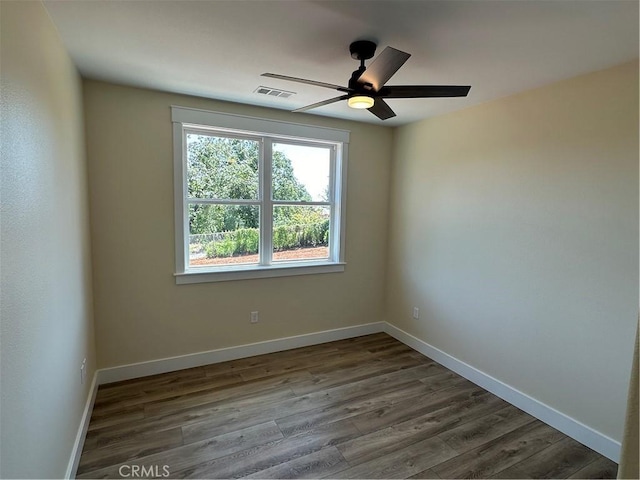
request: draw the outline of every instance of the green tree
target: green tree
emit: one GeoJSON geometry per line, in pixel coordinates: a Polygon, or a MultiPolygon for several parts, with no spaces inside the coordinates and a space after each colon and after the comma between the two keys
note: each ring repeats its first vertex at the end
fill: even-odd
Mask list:
{"type": "Polygon", "coordinates": [[[272,171],[273,185],[273,199],[278,200],[303,201],[312,201],[312,198],[306,189],[305,186],[299,183],[294,174],[293,167],[290,159],[281,152],[277,151],[273,155],[272,171]]]}
{"type": "MultiPolygon", "coordinates": [[[[187,138],[188,150],[188,196],[195,198],[238,199],[258,199],[258,142],[248,140],[189,134],[187,138]]],[[[233,230],[246,227],[258,227],[258,209],[254,206],[232,206],[191,204],[190,209],[190,233],[207,233],[233,230]]]]}
{"type": "MultiPolygon", "coordinates": [[[[238,199],[257,199],[259,183],[258,161],[259,155],[259,142],[251,140],[215,137],[190,133],[187,137],[188,159],[188,195],[193,198],[238,199]]],[[[195,234],[237,230],[243,228],[257,228],[259,224],[259,209],[254,206],[230,205],[211,205],[191,204],[189,213],[190,233],[195,234]]],[[[311,201],[312,197],[306,189],[295,177],[291,161],[281,152],[274,152],[272,167],[273,197],[278,200],[311,201]]],[[[294,223],[313,223],[324,218],[308,218],[313,209],[305,207],[275,208],[274,223],[278,225],[294,223]]]]}

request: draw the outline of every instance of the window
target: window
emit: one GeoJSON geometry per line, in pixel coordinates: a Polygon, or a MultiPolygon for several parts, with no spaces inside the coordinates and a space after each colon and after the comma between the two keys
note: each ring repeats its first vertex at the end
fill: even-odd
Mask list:
{"type": "Polygon", "coordinates": [[[344,131],[178,107],[172,107],[172,119],[174,126],[174,155],[176,238],[176,283],[190,283],[304,274],[338,272],[344,270],[344,192],[347,150],[349,133],[344,131]]]}

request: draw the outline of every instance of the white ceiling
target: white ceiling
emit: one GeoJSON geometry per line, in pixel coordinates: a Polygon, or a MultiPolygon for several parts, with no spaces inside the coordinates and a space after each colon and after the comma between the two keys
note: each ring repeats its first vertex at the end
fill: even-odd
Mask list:
{"type": "MultiPolygon", "coordinates": [[[[378,53],[388,44],[413,55],[387,84],[452,84],[473,86],[468,97],[451,99],[396,99],[387,101],[398,115],[383,124],[398,125],[467,107],[591,71],[606,68],[638,57],[638,2],[633,0],[437,1],[305,1],[299,0],[221,1],[76,1],[47,0],[43,1],[82,76],[118,83],[289,110],[339,95],[333,90],[261,77],[264,71],[344,85],[359,63],[351,58],[347,46],[356,39],[369,39],[378,42],[378,53]],[[268,97],[253,92],[260,85],[298,92],[289,99],[268,97]]],[[[313,114],[377,123],[384,123],[366,111],[348,109],[345,101],[313,110],[313,114]]]]}

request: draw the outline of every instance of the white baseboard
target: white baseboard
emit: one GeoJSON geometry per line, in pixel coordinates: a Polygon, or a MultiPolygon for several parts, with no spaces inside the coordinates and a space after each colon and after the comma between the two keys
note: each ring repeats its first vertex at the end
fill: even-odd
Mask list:
{"type": "Polygon", "coordinates": [[[125,380],[217,363],[313,345],[365,335],[382,332],[385,328],[384,321],[312,333],[249,344],[161,359],[98,370],[98,381],[99,385],[125,380]]]}
{"type": "Polygon", "coordinates": [[[391,324],[385,322],[385,332],[410,347],[510,403],[579,442],[596,451],[617,463],[619,462],[621,443],[591,428],[518,390],[469,365],[408,333],[391,324]]]}
{"type": "Polygon", "coordinates": [[[94,374],[85,405],[81,420],[71,454],[65,476],[68,479],[75,479],[82,451],[88,428],[98,387],[98,374],[97,370],[94,374]]]}

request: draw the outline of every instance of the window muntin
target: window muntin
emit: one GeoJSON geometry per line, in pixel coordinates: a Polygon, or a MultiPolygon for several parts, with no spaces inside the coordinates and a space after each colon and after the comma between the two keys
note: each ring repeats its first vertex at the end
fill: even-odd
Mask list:
{"type": "MultiPolygon", "coordinates": [[[[344,144],[340,142],[254,134],[250,132],[175,122],[174,110],[174,124],[178,129],[174,141],[181,139],[182,164],[176,164],[176,174],[182,172],[183,181],[175,186],[183,191],[182,201],[177,196],[176,207],[183,211],[183,219],[176,218],[176,227],[184,227],[184,240],[175,242],[177,255],[184,251],[184,270],[177,259],[177,274],[220,273],[219,279],[250,278],[288,274],[313,273],[313,264],[319,273],[345,270],[322,265],[342,265],[340,229],[342,220],[341,187],[343,182],[342,157],[344,144]],[[254,271],[273,268],[279,270],[272,275],[228,276],[229,271],[254,271]],[[294,273],[290,266],[300,270],[294,273]],[[211,221],[212,216],[219,220],[211,221]]],[[[315,128],[291,124],[300,129],[315,128]]],[[[207,279],[193,281],[215,281],[214,276],[207,279]]],[[[177,283],[192,283],[185,279],[177,283]]],[[[342,137],[347,132],[337,131],[342,137]]]]}

